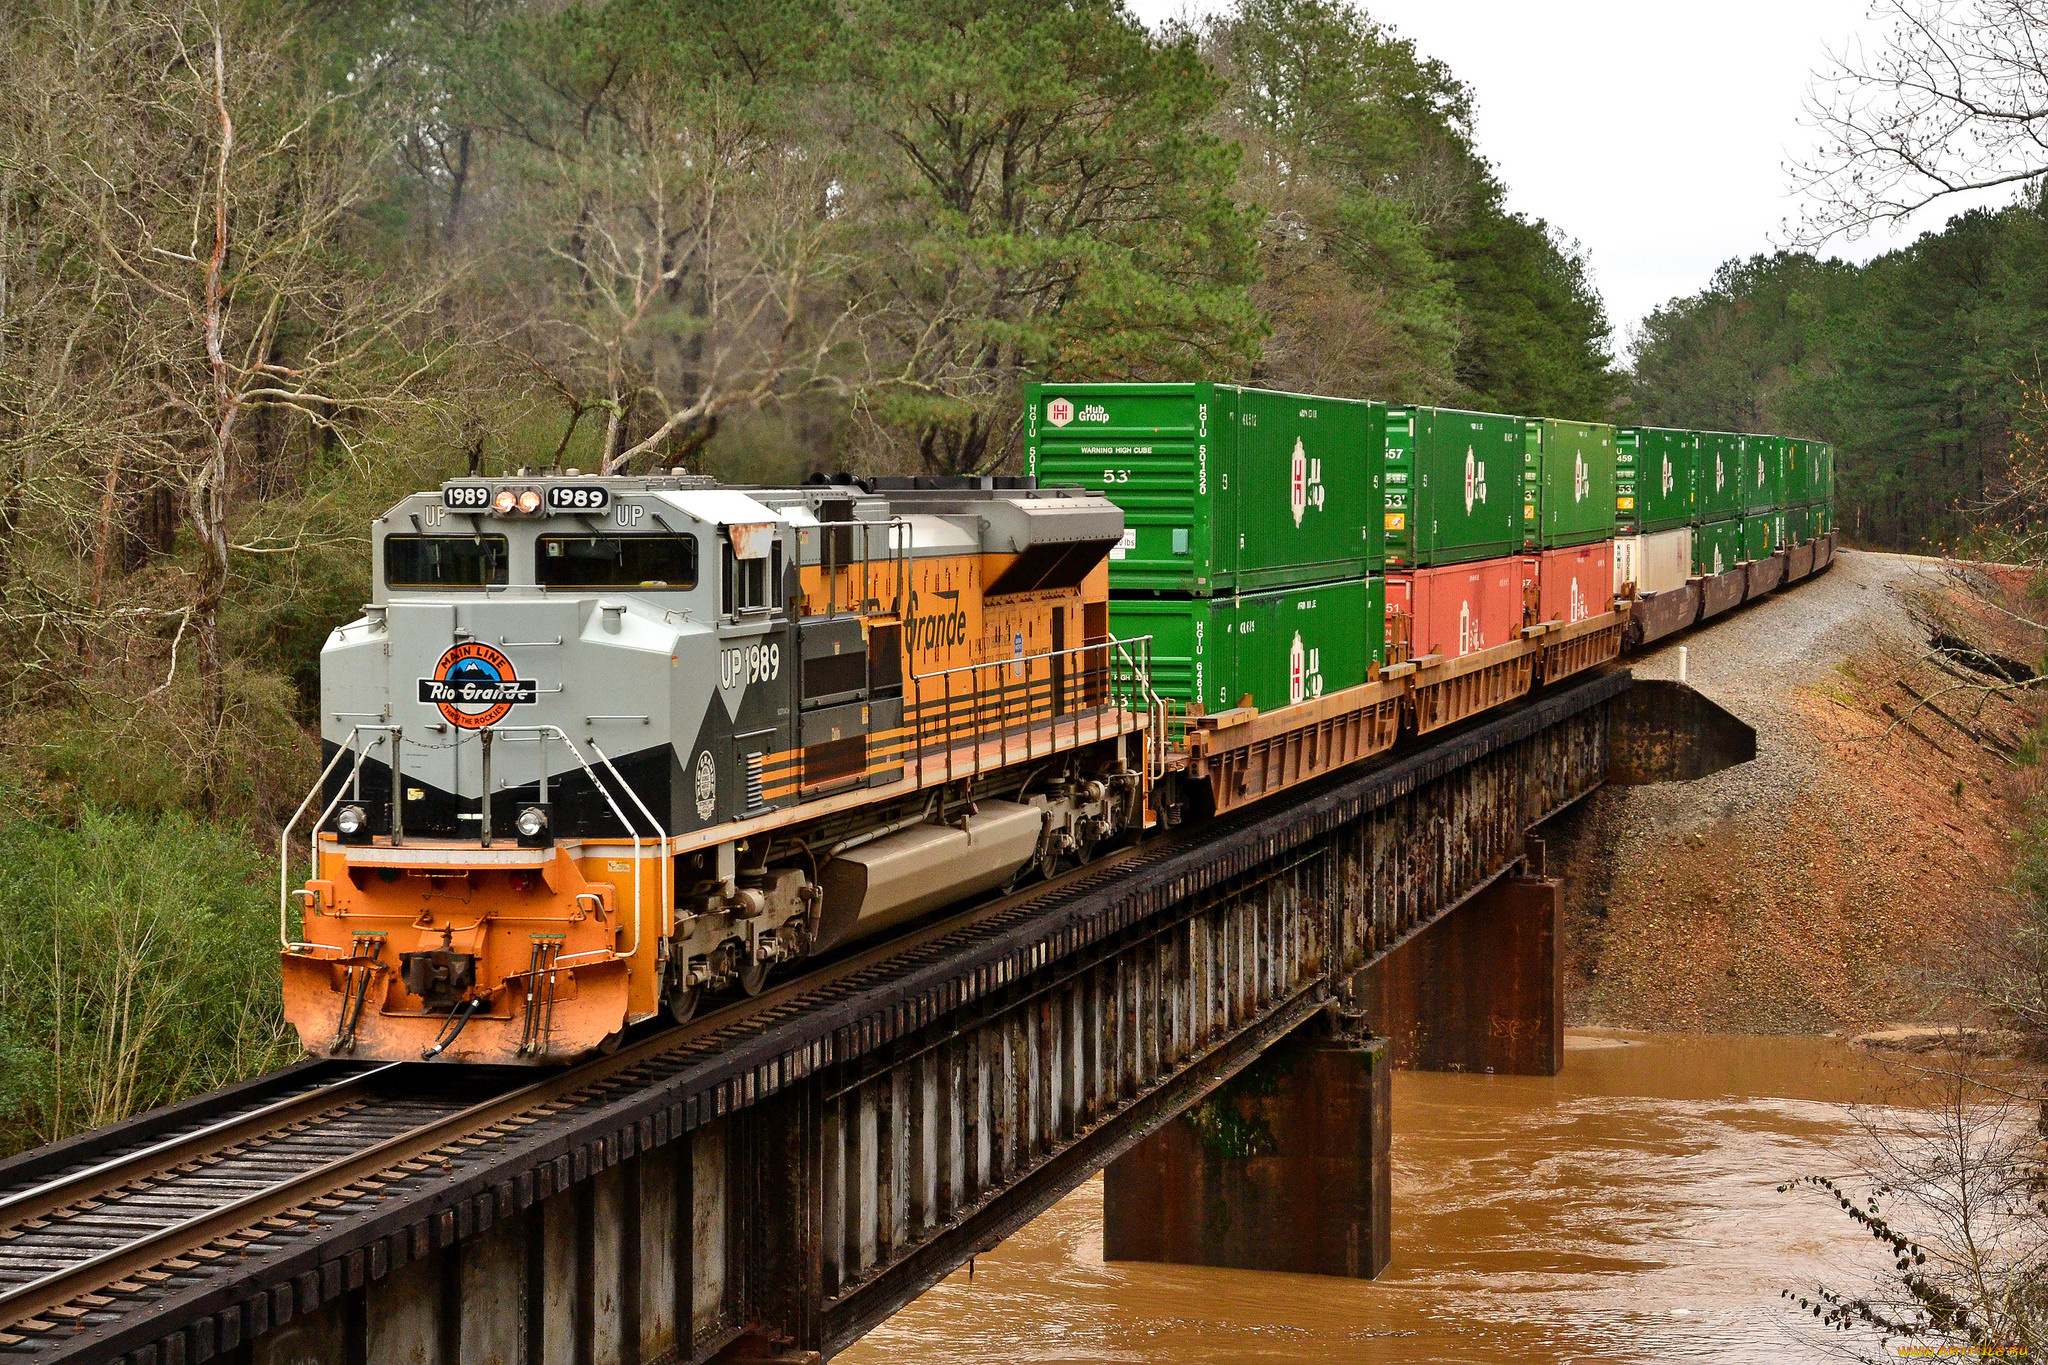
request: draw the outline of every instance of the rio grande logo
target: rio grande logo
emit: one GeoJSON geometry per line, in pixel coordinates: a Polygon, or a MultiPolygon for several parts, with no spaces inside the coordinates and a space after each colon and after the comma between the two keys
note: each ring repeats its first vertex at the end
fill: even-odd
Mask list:
{"type": "Polygon", "coordinates": [[[1574,488],[1574,502],[1583,501],[1590,491],[1590,471],[1581,454],[1575,453],[1574,488]]]}
{"type": "Polygon", "coordinates": [[[471,641],[454,645],[439,657],[431,677],[418,679],[418,702],[436,706],[447,722],[460,729],[484,729],[504,719],[514,706],[538,703],[537,681],[518,678],[509,658],[491,646],[471,641]]]}
{"type": "Polygon", "coordinates": [[[717,792],[717,773],[715,761],[709,749],[701,751],[695,766],[693,781],[695,808],[700,820],[710,820],[715,812],[717,792]]]}
{"type": "Polygon", "coordinates": [[[1474,448],[1468,445],[1464,484],[1465,510],[1469,516],[1476,503],[1483,504],[1487,501],[1485,462],[1477,460],[1474,448]]]}
{"type": "Polygon", "coordinates": [[[1297,630],[1292,639],[1289,658],[1289,690],[1290,704],[1298,704],[1307,698],[1319,697],[1323,690],[1323,681],[1320,672],[1320,648],[1306,648],[1301,634],[1297,630]]]}
{"type": "Polygon", "coordinates": [[[1301,438],[1297,438],[1291,457],[1290,484],[1290,505],[1294,524],[1299,528],[1302,524],[1306,510],[1311,506],[1321,511],[1325,502],[1325,493],[1321,476],[1321,460],[1307,458],[1301,438]]]}

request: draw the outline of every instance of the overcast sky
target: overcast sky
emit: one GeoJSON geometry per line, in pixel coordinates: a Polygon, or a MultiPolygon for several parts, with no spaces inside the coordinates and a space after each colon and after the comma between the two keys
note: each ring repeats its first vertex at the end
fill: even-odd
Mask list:
{"type": "MultiPolygon", "coordinates": [[[[1370,0],[1364,10],[1443,62],[1476,92],[1478,149],[1499,168],[1511,208],[1548,221],[1585,245],[1623,355],[1631,325],[1663,301],[1699,290],[1721,261],[1773,249],[1797,211],[1784,165],[1811,145],[1801,121],[1803,96],[1826,55],[1861,34],[1874,42],[1882,32],[1868,23],[1866,0],[1370,0]]],[[[1131,0],[1148,23],[1224,7],[1211,0],[1131,0]]],[[[1881,233],[1860,242],[1833,244],[1833,253],[1862,260],[1910,239],[1881,233]]]]}

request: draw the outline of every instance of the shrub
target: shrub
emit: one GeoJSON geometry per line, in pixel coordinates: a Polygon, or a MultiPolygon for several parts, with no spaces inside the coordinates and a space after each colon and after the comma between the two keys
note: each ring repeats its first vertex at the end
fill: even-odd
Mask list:
{"type": "Polygon", "coordinates": [[[281,1012],[272,867],[241,831],[178,814],[152,815],[88,810],[68,829],[27,814],[0,815],[0,1154],[44,1143],[292,1061],[299,1051],[281,1012]]]}

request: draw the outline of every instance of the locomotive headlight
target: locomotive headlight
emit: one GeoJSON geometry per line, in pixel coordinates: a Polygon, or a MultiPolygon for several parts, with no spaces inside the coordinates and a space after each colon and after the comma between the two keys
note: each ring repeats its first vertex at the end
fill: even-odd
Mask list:
{"type": "Polygon", "coordinates": [[[541,511],[542,499],[539,490],[527,489],[520,493],[517,500],[518,511],[524,515],[533,515],[541,511]]]}
{"type": "Polygon", "coordinates": [[[520,810],[515,819],[515,826],[520,836],[530,839],[539,837],[545,830],[548,824],[547,811],[537,806],[527,806],[520,810]]]}
{"type": "Polygon", "coordinates": [[[492,502],[492,511],[501,516],[508,516],[514,513],[517,503],[517,494],[512,489],[501,489],[496,494],[492,502]]]}
{"type": "Polygon", "coordinates": [[[352,836],[361,832],[367,825],[367,814],[361,806],[351,804],[342,807],[337,813],[335,819],[336,828],[343,835],[352,836]]]}

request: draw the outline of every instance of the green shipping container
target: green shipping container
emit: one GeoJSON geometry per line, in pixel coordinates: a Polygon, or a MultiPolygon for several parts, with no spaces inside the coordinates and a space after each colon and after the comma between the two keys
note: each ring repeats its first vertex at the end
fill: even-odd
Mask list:
{"type": "Polygon", "coordinates": [[[1522,544],[1519,489],[1524,449],[1524,418],[1447,409],[1393,407],[1387,411],[1383,477],[1386,562],[1406,567],[1454,564],[1504,556],[1516,552],[1522,544]]]}
{"type": "Polygon", "coordinates": [[[1742,531],[1742,559],[1747,560],[1757,560],[1767,558],[1778,548],[1777,527],[1774,513],[1745,518],[1741,523],[1742,531]]]}
{"type": "Polygon", "coordinates": [[[1742,437],[1730,433],[1701,432],[1696,479],[1696,525],[1743,516],[1746,501],[1742,479],[1742,437]]]}
{"type": "Polygon", "coordinates": [[[1151,635],[1152,684],[1162,694],[1212,713],[1237,707],[1246,697],[1263,712],[1364,683],[1369,665],[1384,662],[1385,604],[1384,578],[1375,577],[1234,596],[1180,599],[1148,598],[1117,599],[1111,602],[1111,628],[1120,639],[1151,635]]]}
{"type": "Polygon", "coordinates": [[[1545,418],[1526,421],[1523,493],[1524,547],[1530,549],[1562,548],[1612,538],[1615,533],[1616,429],[1610,425],[1545,418]]]}
{"type": "Polygon", "coordinates": [[[1027,385],[1027,471],[1048,485],[1077,485],[1103,492],[1126,512],[1126,535],[1110,556],[1111,591],[1210,595],[1362,576],[1382,563],[1379,455],[1384,439],[1385,405],[1201,383],[1027,385]]]}
{"type": "Polygon", "coordinates": [[[1803,505],[1810,501],[1804,486],[1806,480],[1804,442],[1796,438],[1779,438],[1780,458],[1780,507],[1803,505]]]}
{"type": "Polygon", "coordinates": [[[1616,506],[1618,526],[1627,534],[1653,533],[1691,525],[1695,514],[1695,476],[1701,437],[1695,432],[1660,428],[1641,427],[1620,429],[1616,437],[1616,506]]]}
{"type": "Polygon", "coordinates": [[[1695,529],[1693,537],[1694,572],[1701,575],[1712,575],[1727,572],[1743,561],[1742,534],[1744,523],[1739,519],[1709,523],[1695,529]]]}
{"type": "Polygon", "coordinates": [[[1784,505],[1784,439],[1772,436],[1748,435],[1741,438],[1742,450],[1743,508],[1746,514],[1753,516],[1768,512],[1784,505]]]}
{"type": "Polygon", "coordinates": [[[1786,506],[1810,505],[1825,498],[1825,484],[1826,442],[1789,438],[1784,441],[1784,502],[1786,506]]]}
{"type": "Polygon", "coordinates": [[[1809,506],[1800,506],[1787,509],[1782,515],[1783,525],[1782,543],[1788,546],[1804,544],[1813,538],[1814,510],[1809,506]]]}

